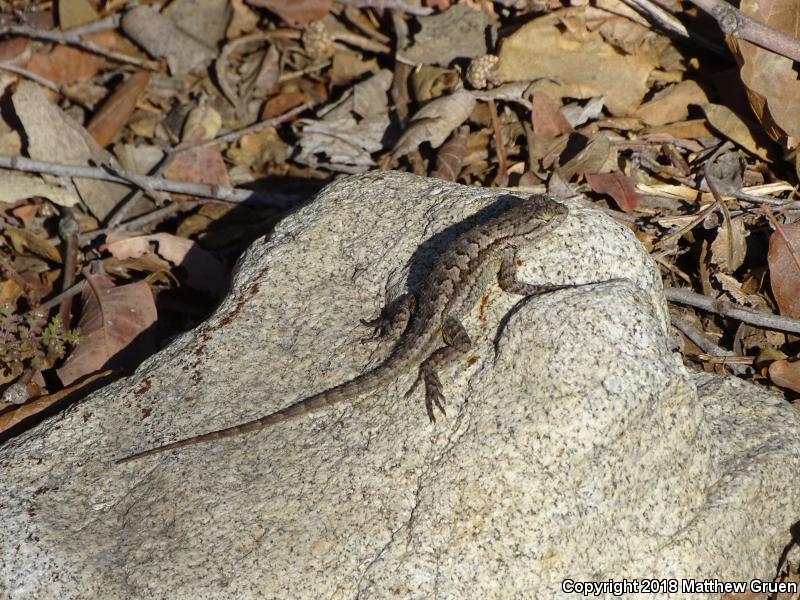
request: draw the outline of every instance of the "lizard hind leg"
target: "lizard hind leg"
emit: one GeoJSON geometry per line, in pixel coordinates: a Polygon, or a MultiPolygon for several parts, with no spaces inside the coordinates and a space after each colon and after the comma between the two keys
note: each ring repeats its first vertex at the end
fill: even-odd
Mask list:
{"type": "Polygon", "coordinates": [[[431,422],[435,422],[434,405],[443,415],[447,415],[444,408],[445,400],[438,372],[467,353],[472,345],[471,339],[459,320],[449,316],[444,322],[442,328],[442,336],[447,345],[434,351],[420,366],[418,376],[410,390],[406,393],[406,397],[410,395],[421,380],[425,385],[425,405],[428,416],[431,422]]]}
{"type": "Polygon", "coordinates": [[[370,320],[361,320],[361,324],[367,327],[373,328],[373,334],[363,337],[361,341],[363,343],[376,339],[396,339],[404,332],[416,308],[416,297],[411,293],[404,293],[386,305],[381,311],[378,317],[370,320]]]}

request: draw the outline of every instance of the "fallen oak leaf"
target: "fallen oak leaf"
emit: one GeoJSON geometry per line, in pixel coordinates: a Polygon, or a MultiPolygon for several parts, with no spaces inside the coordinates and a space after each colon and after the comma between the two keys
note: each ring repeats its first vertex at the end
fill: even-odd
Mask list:
{"type": "Polygon", "coordinates": [[[77,327],[84,342],[77,347],[57,373],[63,384],[68,385],[82,377],[104,368],[133,367],[155,351],[155,324],[157,317],[155,303],[149,286],[143,281],[116,287],[106,275],[87,275],[82,294],[82,314],[77,327]]]}
{"type": "Polygon", "coordinates": [[[606,194],[612,197],[620,209],[629,214],[634,212],[641,201],[641,197],[635,188],[634,180],[630,177],[617,172],[602,174],[586,174],[587,183],[594,192],[606,194]]]}

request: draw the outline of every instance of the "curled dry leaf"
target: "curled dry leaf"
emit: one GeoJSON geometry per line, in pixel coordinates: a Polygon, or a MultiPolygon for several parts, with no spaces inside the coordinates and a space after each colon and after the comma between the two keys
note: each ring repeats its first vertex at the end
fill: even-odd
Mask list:
{"type": "Polygon", "coordinates": [[[360,172],[375,164],[371,154],[383,149],[383,139],[389,123],[387,92],[392,82],[392,72],[384,70],[353,87],[333,108],[328,110],[320,120],[300,119],[294,125],[301,129],[300,142],[301,152],[294,158],[299,162],[312,166],[325,164],[332,169],[347,172],[360,172]]]}
{"type": "Polygon", "coordinates": [[[769,241],[768,262],[770,277],[771,288],[781,314],[790,317],[800,317],[800,223],[782,225],[780,231],[773,232],[769,241]]]}
{"type": "Polygon", "coordinates": [[[224,290],[227,281],[225,265],[211,253],[201,248],[192,240],[165,233],[160,233],[111,241],[106,244],[106,249],[119,260],[138,258],[146,254],[152,253],[174,265],[181,267],[186,272],[185,283],[194,289],[218,295],[224,290]]]}
{"type": "Polygon", "coordinates": [[[711,263],[716,265],[724,272],[731,273],[737,270],[744,262],[747,248],[746,243],[747,233],[741,218],[731,219],[732,233],[726,223],[719,227],[717,235],[711,245],[711,255],[710,259],[711,263]]]}
{"type": "Polygon", "coordinates": [[[82,341],[57,373],[64,385],[69,385],[84,376],[105,368],[132,368],[156,350],[155,325],[157,313],[152,293],[147,283],[140,282],[116,287],[106,275],[88,275],[82,293],[82,312],[78,327],[82,341]]]}
{"type": "Polygon", "coordinates": [[[472,112],[476,104],[476,100],[470,92],[460,91],[449,95],[438,98],[427,104],[414,115],[409,126],[399,139],[392,153],[393,158],[400,157],[414,150],[422,143],[429,142],[433,148],[437,148],[449,137],[451,133],[465,121],[472,112]]]}
{"type": "Polygon", "coordinates": [[[460,172],[466,150],[466,144],[469,134],[469,127],[465,125],[460,127],[453,133],[449,139],[441,148],[437,154],[437,167],[431,175],[447,181],[455,181],[460,172]]]}
{"type": "MultiPolygon", "coordinates": [[[[97,74],[106,63],[106,59],[98,55],[66,45],[58,45],[51,51],[38,53],[31,58],[26,67],[30,71],[47,79],[60,86],[72,84],[78,82],[87,81],[97,74]]],[[[86,36],[85,39],[105,49],[111,49],[118,39],[118,35],[112,31],[105,31],[86,36]]]]}

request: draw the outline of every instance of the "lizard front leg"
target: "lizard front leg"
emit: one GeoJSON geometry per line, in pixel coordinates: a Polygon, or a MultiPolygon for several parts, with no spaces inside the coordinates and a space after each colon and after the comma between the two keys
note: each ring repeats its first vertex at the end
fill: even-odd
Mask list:
{"type": "Polygon", "coordinates": [[[420,366],[418,376],[413,385],[406,394],[406,398],[413,392],[419,382],[423,381],[425,385],[425,404],[427,413],[431,422],[435,422],[435,417],[433,409],[434,404],[445,415],[445,400],[442,390],[442,385],[438,375],[438,371],[461,357],[470,350],[472,343],[470,337],[459,320],[454,317],[447,317],[442,326],[442,336],[447,345],[434,351],[420,366]]]}

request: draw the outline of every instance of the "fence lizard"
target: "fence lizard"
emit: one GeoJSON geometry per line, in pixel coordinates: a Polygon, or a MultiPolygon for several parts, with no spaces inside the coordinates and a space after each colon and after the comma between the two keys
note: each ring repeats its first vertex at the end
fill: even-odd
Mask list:
{"type": "Polygon", "coordinates": [[[117,464],[168,450],[254,431],[358,397],[386,386],[400,375],[417,370],[417,378],[405,396],[410,395],[420,382],[424,382],[426,410],[430,419],[434,420],[434,406],[444,413],[444,398],[438,370],[468,352],[472,343],[460,320],[478,301],[493,278],[497,277],[502,290],[513,294],[530,295],[557,288],[551,285],[533,285],[517,281],[516,275],[516,248],[529,240],[543,235],[557,226],[566,218],[569,209],[545,195],[534,195],[519,202],[498,216],[480,223],[458,236],[446,246],[422,285],[417,299],[411,294],[405,294],[384,309],[383,317],[363,324],[377,326],[382,335],[400,335],[390,355],[377,367],[341,384],[307,397],[265,416],[234,426],[188,438],[136,453],[117,460],[117,464]]]}

